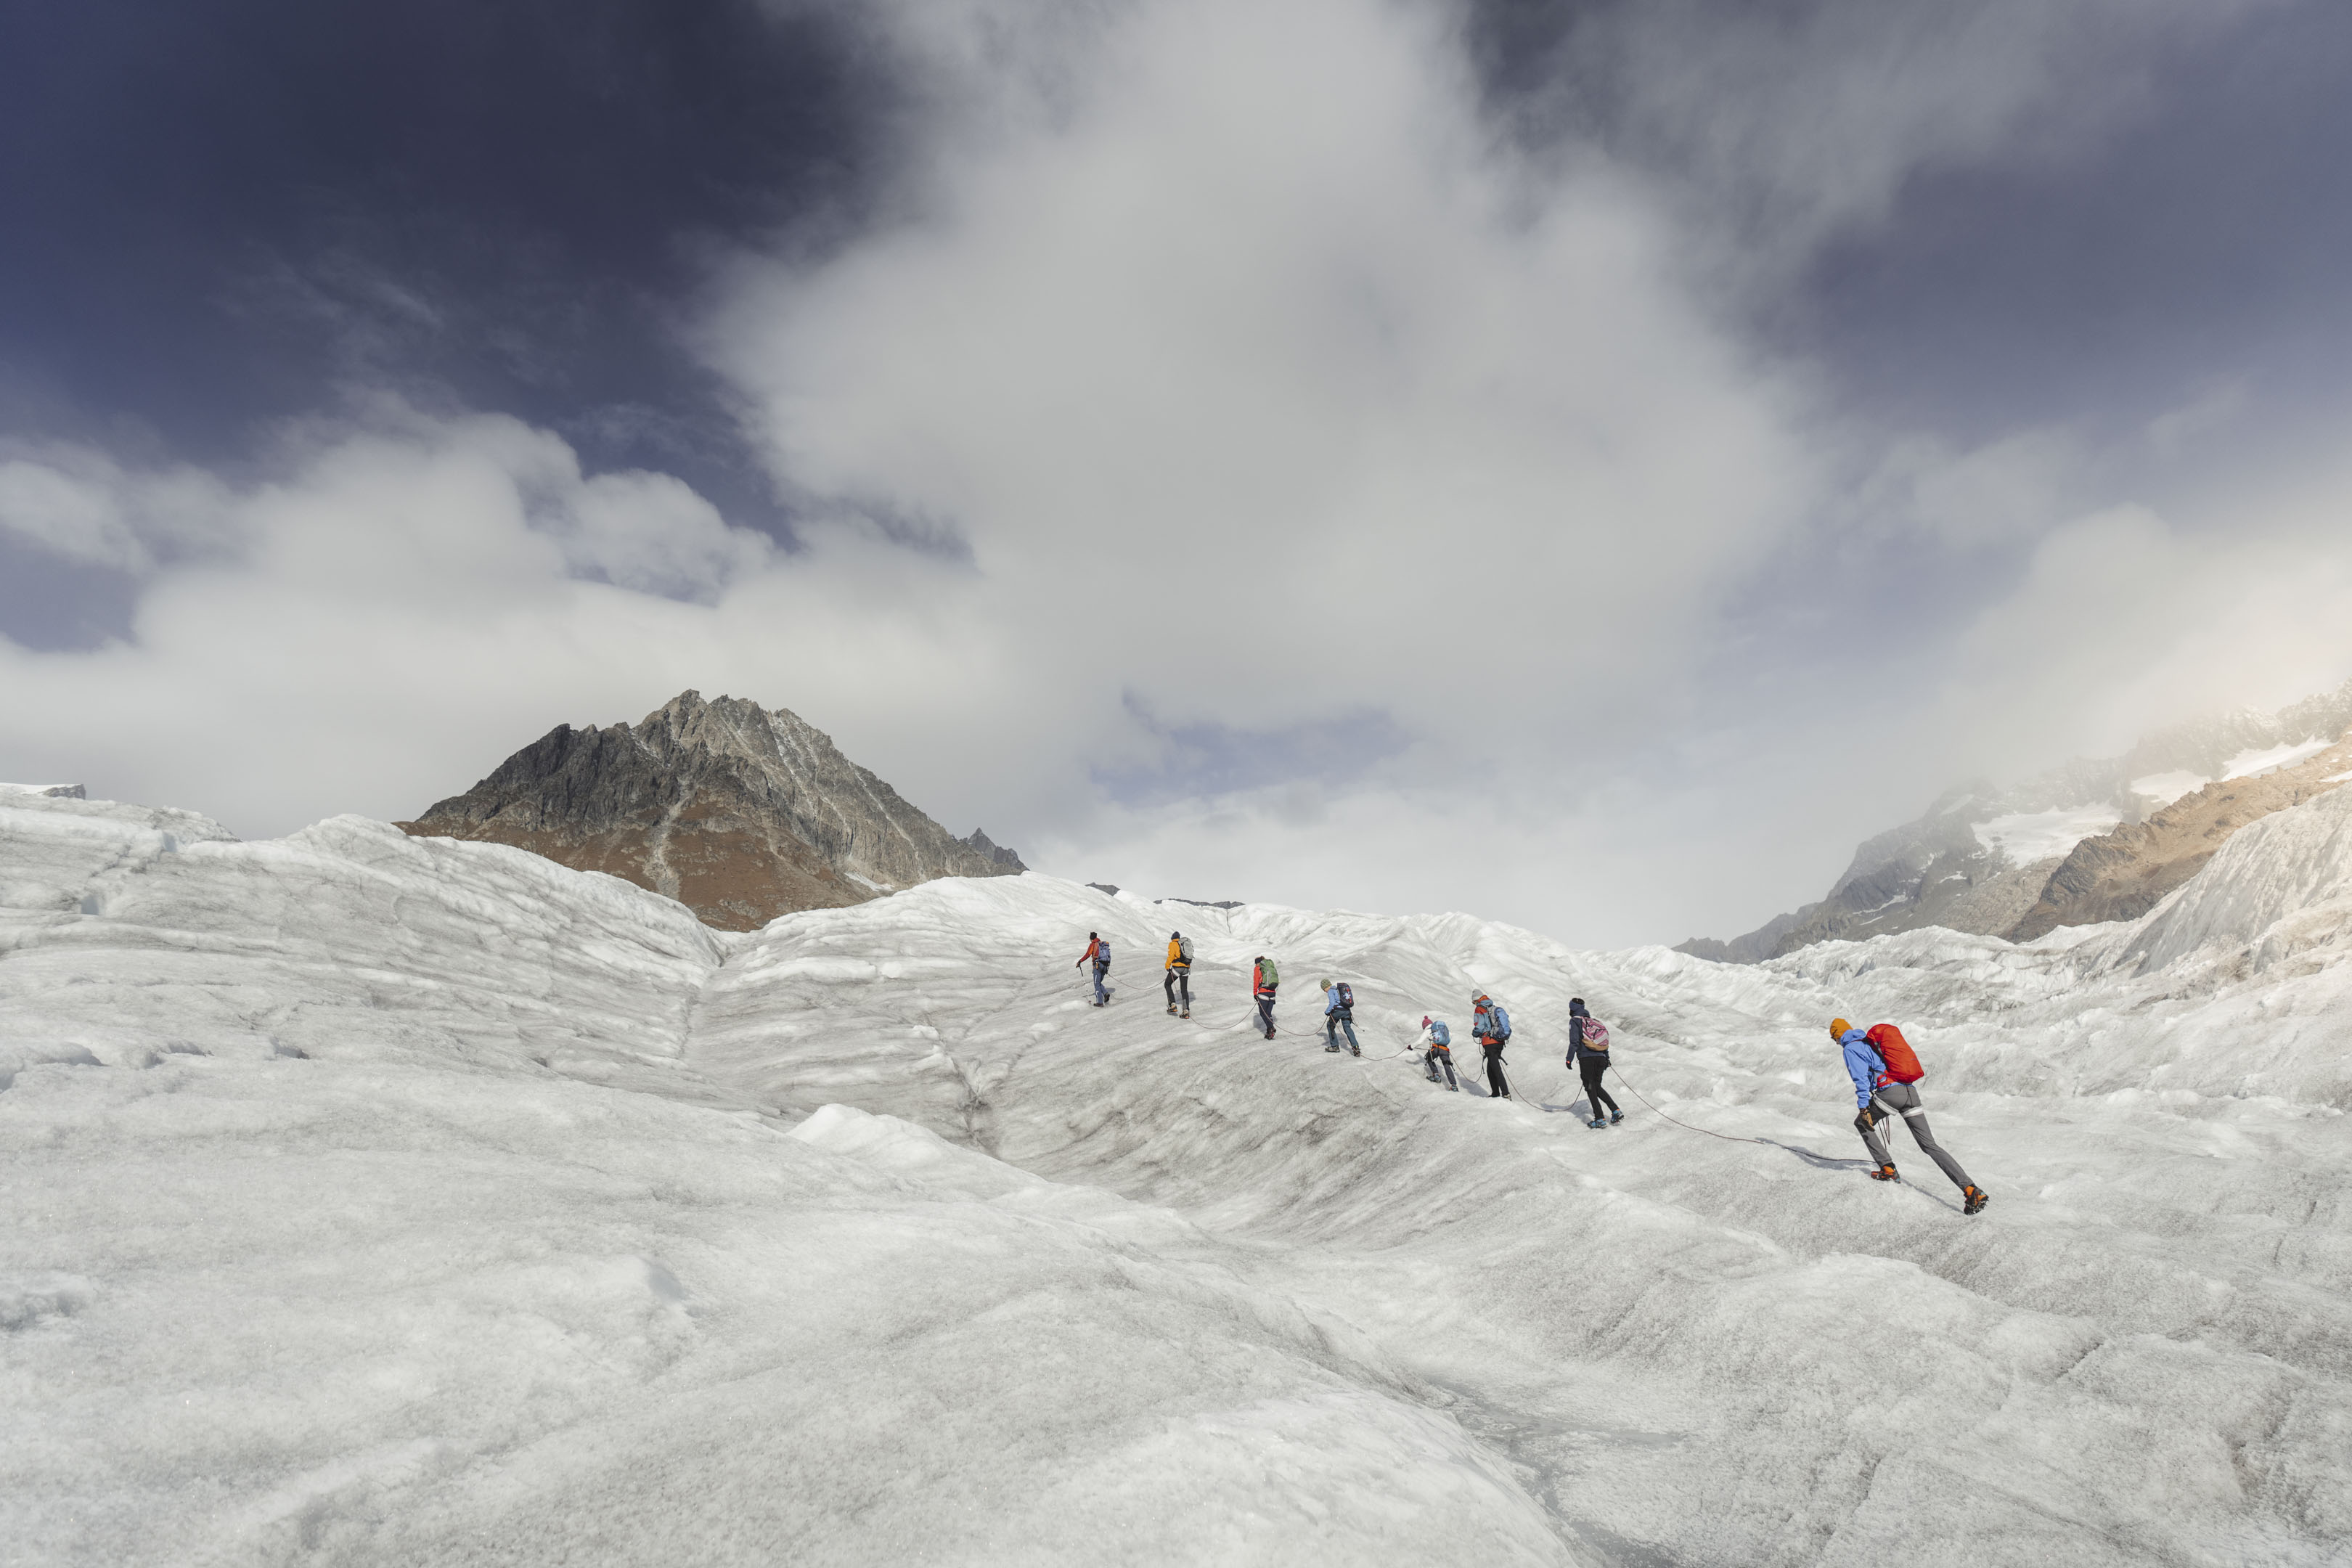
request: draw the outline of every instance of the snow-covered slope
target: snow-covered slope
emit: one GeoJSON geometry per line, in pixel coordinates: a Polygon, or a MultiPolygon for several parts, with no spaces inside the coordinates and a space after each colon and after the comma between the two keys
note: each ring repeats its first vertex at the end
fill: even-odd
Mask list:
{"type": "Polygon", "coordinates": [[[1477,920],[1154,905],[1040,877],[949,881],[733,936],[651,893],[499,846],[423,839],[347,817],[264,845],[107,803],[26,797],[0,807],[0,1536],[27,1563],[2331,1563],[2352,1536],[2352,964],[2342,939],[2352,843],[2317,800],[2252,828],[2138,926],[2064,930],[2030,947],[1927,930],[1731,968],[1654,949],[1594,955],[1477,920]],[[1927,1058],[1936,1128],[1996,1201],[1978,1218],[1898,1140],[1912,1187],[1867,1183],[1824,1020],[1831,1013],[1899,1019],[1927,1058]],[[1480,986],[1512,1006],[1517,1101],[1433,1089],[1402,1050],[1424,1011],[1461,1023],[1480,986]],[[1616,1030],[1624,1125],[1588,1131],[1559,1056],[1568,997],[1582,994],[1616,1030]],[[1322,973],[1354,984],[1365,1059],[1324,1054],[1311,1003],[1322,973]],[[1156,955],[1175,925],[1200,948],[1193,1021],[1160,1010],[1156,955]],[[1123,989],[1107,1012],[1087,1007],[1074,962],[1089,929],[1112,936],[1123,989]],[[1284,963],[1280,1038],[1246,1028],[1245,963],[1259,952],[1284,963]]]}

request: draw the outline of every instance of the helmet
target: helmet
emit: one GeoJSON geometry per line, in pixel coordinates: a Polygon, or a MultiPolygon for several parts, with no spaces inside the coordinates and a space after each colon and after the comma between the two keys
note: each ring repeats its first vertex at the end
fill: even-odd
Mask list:
{"type": "Polygon", "coordinates": [[[1842,1039],[1844,1034],[1850,1031],[1853,1026],[1848,1020],[1841,1017],[1832,1019],[1830,1024],[1830,1031],[1833,1039],[1842,1039]]]}

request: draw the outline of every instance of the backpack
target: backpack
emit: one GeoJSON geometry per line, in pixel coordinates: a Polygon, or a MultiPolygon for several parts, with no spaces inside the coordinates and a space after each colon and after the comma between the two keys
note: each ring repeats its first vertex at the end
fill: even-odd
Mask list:
{"type": "Polygon", "coordinates": [[[1610,1045],[1609,1034],[1604,1025],[1589,1016],[1580,1019],[1580,1031],[1583,1045],[1589,1049],[1606,1053],[1610,1045]]]}
{"type": "Polygon", "coordinates": [[[1108,968],[1111,961],[1110,944],[1108,939],[1097,939],[1095,963],[1108,968]]]}
{"type": "Polygon", "coordinates": [[[1352,991],[1349,983],[1339,982],[1335,984],[1334,989],[1337,994],[1339,1010],[1343,1012],[1352,1012],[1352,991]]]}
{"type": "Polygon", "coordinates": [[[1259,964],[1259,984],[1267,989],[1278,987],[1278,973],[1276,963],[1269,957],[1259,964]]]}
{"type": "Polygon", "coordinates": [[[1178,942],[1180,962],[1189,966],[1193,961],[1194,952],[1191,939],[1180,938],[1178,942]]]}
{"type": "Polygon", "coordinates": [[[1433,1021],[1429,1027],[1433,1046],[1439,1047],[1450,1047],[1450,1032],[1447,1025],[1442,1021],[1433,1021]]]}
{"type": "Polygon", "coordinates": [[[1488,1026],[1486,1032],[1490,1037],[1501,1040],[1507,1040],[1511,1033],[1511,1026],[1507,1011],[1499,1003],[1490,1003],[1488,1026]]]}
{"type": "Polygon", "coordinates": [[[1879,1024],[1866,1031],[1865,1038],[1880,1057],[1885,1066],[1885,1076],[1894,1082],[1906,1084],[1916,1083],[1924,1078],[1924,1068],[1897,1027],[1890,1024],[1879,1024]]]}

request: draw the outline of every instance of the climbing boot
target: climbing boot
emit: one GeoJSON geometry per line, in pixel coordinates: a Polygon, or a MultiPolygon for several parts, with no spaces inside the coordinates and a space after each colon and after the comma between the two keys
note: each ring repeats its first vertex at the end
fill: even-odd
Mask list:
{"type": "Polygon", "coordinates": [[[1898,1179],[1896,1168],[1891,1162],[1874,1170],[1870,1173],[1873,1179],[1882,1181],[1894,1181],[1898,1179]]]}
{"type": "Polygon", "coordinates": [[[1973,1215],[1980,1212],[1989,1201],[1989,1194],[1977,1186],[1971,1185],[1964,1189],[1965,1206],[1964,1214],[1973,1215]]]}
{"type": "Polygon", "coordinates": [[[1595,1117],[1588,1122],[1589,1127],[1595,1129],[1602,1129],[1608,1124],[1602,1118],[1595,1117]]]}
{"type": "Polygon", "coordinates": [[[1612,1112],[1609,1120],[1612,1125],[1622,1121],[1624,1116],[1621,1109],[1612,1112]]]}
{"type": "Polygon", "coordinates": [[[1181,1011],[1180,1016],[1185,1019],[1189,1019],[1191,1015],[1188,1007],[1181,1011]]]}

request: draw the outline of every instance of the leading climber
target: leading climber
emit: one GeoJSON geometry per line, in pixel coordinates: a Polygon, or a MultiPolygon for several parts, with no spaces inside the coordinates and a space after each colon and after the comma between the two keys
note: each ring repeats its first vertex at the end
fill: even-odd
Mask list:
{"type": "Polygon", "coordinates": [[[1090,931],[1088,947],[1074,967],[1085,968],[1091,962],[1093,984],[1096,994],[1095,1006],[1107,1005],[1112,990],[1104,984],[1111,963],[1110,944],[1097,933],[1090,931]]]}
{"type": "Polygon", "coordinates": [[[1485,1050],[1484,1067],[1490,1098],[1507,1100],[1512,1098],[1504,1072],[1503,1051],[1512,1032],[1507,1012],[1481,991],[1474,996],[1473,1033],[1485,1050]]]}
{"type": "Polygon", "coordinates": [[[1842,1047],[1844,1064],[1856,1089],[1859,1110],[1854,1121],[1875,1167],[1871,1173],[1874,1180],[1897,1180],[1897,1171],[1876,1131],[1878,1123],[1898,1113],[1921,1149],[1963,1193],[1965,1215],[1980,1213],[1990,1196],[1972,1183],[1958,1164],[1932,1137],[1916,1083],[1924,1075],[1910,1047],[1892,1025],[1878,1025],[1867,1031],[1853,1027],[1847,1019],[1836,1018],[1830,1023],[1831,1037],[1842,1047]]]}
{"type": "Polygon", "coordinates": [[[1254,962],[1253,975],[1254,994],[1265,1038],[1271,1040],[1276,1037],[1274,1011],[1279,981],[1277,969],[1273,960],[1264,955],[1258,955],[1254,962]]]}
{"type": "Polygon", "coordinates": [[[1193,961],[1193,947],[1192,942],[1172,930],[1169,940],[1163,989],[1167,996],[1167,1012],[1178,1015],[1178,991],[1181,990],[1181,1017],[1190,1019],[1189,972],[1193,961]]]}
{"type": "Polygon", "coordinates": [[[1326,978],[1319,983],[1326,1000],[1327,1051],[1334,1053],[1339,1051],[1339,1034],[1344,1028],[1347,1038],[1347,1048],[1351,1056],[1360,1058],[1361,1053],[1352,1022],[1352,988],[1347,982],[1337,983],[1326,978]]]}

